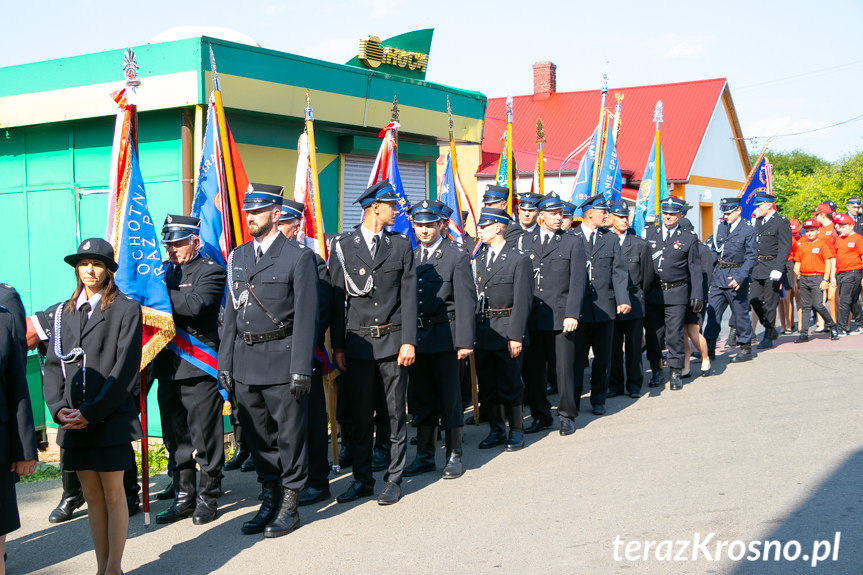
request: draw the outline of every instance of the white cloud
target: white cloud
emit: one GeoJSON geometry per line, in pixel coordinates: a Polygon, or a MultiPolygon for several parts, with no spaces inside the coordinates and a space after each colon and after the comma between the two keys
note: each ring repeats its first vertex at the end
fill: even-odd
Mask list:
{"type": "Polygon", "coordinates": [[[672,34],[649,39],[643,42],[643,46],[649,49],[656,58],[665,60],[697,57],[703,54],[706,47],[714,43],[717,39],[712,36],[687,36],[672,34]]]}

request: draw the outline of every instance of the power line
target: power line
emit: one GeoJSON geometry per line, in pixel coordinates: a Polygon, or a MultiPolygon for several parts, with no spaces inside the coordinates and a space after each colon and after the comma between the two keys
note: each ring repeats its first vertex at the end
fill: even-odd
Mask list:
{"type": "Polygon", "coordinates": [[[735,89],[735,92],[761,86],[785,81],[836,70],[863,63],[863,60],[859,60],[830,67],[801,73],[785,77],[759,82],[752,84],[741,86],[735,89]]]}
{"type": "Polygon", "coordinates": [[[752,140],[772,138],[777,138],[802,135],[834,128],[843,125],[863,119],[863,113],[853,118],[830,125],[803,131],[792,133],[772,135],[770,136],[756,136],[744,138],[731,138],[735,140],[752,140]]]}

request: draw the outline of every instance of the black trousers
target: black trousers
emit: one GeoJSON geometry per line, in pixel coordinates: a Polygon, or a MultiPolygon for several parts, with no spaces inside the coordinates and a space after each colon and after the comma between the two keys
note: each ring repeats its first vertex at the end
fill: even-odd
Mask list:
{"type": "Polygon", "coordinates": [[[509,349],[503,350],[475,350],[479,401],[483,404],[501,404],[505,406],[524,405],[524,386],[521,373],[524,351],[515,358],[510,358],[509,349]]]}
{"type": "Polygon", "coordinates": [[[668,364],[671,369],[682,370],[684,363],[684,346],[683,331],[687,307],[687,304],[673,305],[658,305],[648,304],[646,308],[645,327],[645,334],[648,360],[653,370],[661,366],[662,352],[664,346],[668,351],[668,364]]]}
{"type": "Polygon", "coordinates": [[[767,335],[772,338],[775,333],[775,326],[778,303],[780,299],[782,282],[768,279],[764,280],[752,279],[750,284],[749,293],[749,297],[751,308],[756,314],[761,324],[765,329],[767,335]]]}
{"type": "Polygon", "coordinates": [[[525,387],[526,404],[530,406],[532,419],[545,423],[552,423],[551,406],[546,394],[547,382],[565,382],[569,387],[574,384],[574,335],[551,331],[531,331],[529,335],[530,343],[524,351],[524,367],[522,371],[525,387]],[[557,357],[561,361],[554,361],[557,357]]]}
{"type": "Polygon", "coordinates": [[[744,282],[737,290],[731,289],[722,289],[711,287],[709,292],[704,337],[708,340],[716,340],[721,330],[721,321],[726,309],[730,306],[732,313],[731,321],[736,328],[736,336],[738,344],[751,344],[753,332],[749,314],[749,282],[744,282]]]}
{"type": "Polygon", "coordinates": [[[308,398],[308,428],[307,432],[309,465],[307,485],[314,488],[323,490],[328,489],[330,468],[328,456],[329,445],[328,436],[328,423],[326,407],[326,399],[321,366],[316,363],[312,376],[311,389],[308,398]]]}
{"type": "Polygon", "coordinates": [[[588,365],[588,352],[592,347],[594,356],[591,366],[590,393],[590,402],[593,407],[605,405],[606,395],[608,389],[614,325],[613,320],[604,322],[579,322],[578,326],[574,333],[574,383],[571,395],[569,389],[565,395],[563,390],[568,386],[561,386],[559,381],[560,396],[559,415],[570,418],[577,415],[580,407],[580,401],[584,385],[584,372],[588,365]],[[566,404],[563,400],[566,395],[566,404]]]}
{"type": "Polygon", "coordinates": [[[224,428],[222,412],[223,399],[218,393],[216,380],[208,375],[201,377],[177,381],[159,381],[158,391],[162,428],[172,430],[163,440],[175,463],[175,469],[195,469],[196,462],[202,472],[212,477],[219,477],[224,463],[224,428]]]}
{"type": "Polygon", "coordinates": [[[237,381],[235,389],[239,410],[239,419],[253,459],[259,482],[277,481],[286,489],[299,490],[305,485],[308,474],[307,428],[308,424],[308,397],[296,398],[289,392],[289,385],[250,386],[237,381]]]}
{"type": "Polygon", "coordinates": [[[644,317],[631,319],[618,319],[614,321],[614,330],[609,381],[609,389],[619,394],[640,392],[643,384],[643,376],[641,356],[642,338],[644,331],[644,317]]]}
{"type": "Polygon", "coordinates": [[[813,310],[821,316],[825,322],[825,327],[830,328],[833,326],[833,319],[823,301],[823,293],[820,288],[820,284],[824,277],[820,274],[816,276],[801,276],[798,280],[798,287],[800,292],[800,296],[802,313],[802,323],[799,330],[800,335],[807,335],[810,324],[810,317],[813,310]]]}
{"type": "Polygon", "coordinates": [[[856,322],[858,327],[863,327],[863,312],[861,308],[859,300],[861,292],[861,278],[863,278],[863,270],[850,270],[837,273],[837,281],[839,292],[838,316],[837,321],[842,329],[847,329],[849,324],[849,314],[856,322]]]}
{"type": "Polygon", "coordinates": [[[464,418],[461,399],[460,380],[460,362],[455,351],[434,353],[417,353],[415,362],[409,368],[409,387],[413,402],[411,413],[416,416],[418,426],[435,427],[440,420],[440,428],[446,430],[464,426],[464,418]]]}
{"type": "Polygon", "coordinates": [[[354,479],[368,485],[374,484],[371,466],[374,440],[375,414],[381,387],[385,395],[389,426],[390,452],[391,456],[390,465],[384,477],[385,481],[400,484],[405,463],[407,442],[406,419],[406,391],[409,368],[398,366],[395,355],[381,360],[371,360],[348,358],[345,379],[346,386],[350,388],[351,408],[351,417],[353,429],[353,475],[354,479]]]}

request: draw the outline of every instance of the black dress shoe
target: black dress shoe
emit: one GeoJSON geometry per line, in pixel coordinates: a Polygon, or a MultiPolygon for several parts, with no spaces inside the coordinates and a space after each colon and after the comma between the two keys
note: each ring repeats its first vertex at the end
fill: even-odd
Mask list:
{"type": "Polygon", "coordinates": [[[636,399],[640,398],[642,394],[641,393],[640,391],[634,391],[629,393],[630,398],[636,399]]]}
{"type": "Polygon", "coordinates": [[[373,495],[373,486],[365,484],[359,481],[354,481],[346,491],[335,498],[338,503],[347,503],[355,501],[363,497],[368,497],[373,495]]]}
{"type": "Polygon", "coordinates": [[[773,341],[772,339],[765,336],[758,345],[756,349],[769,349],[773,347],[773,341]]]}
{"type": "Polygon", "coordinates": [[[535,418],[530,425],[526,429],[525,427],[524,433],[531,434],[539,432],[552,426],[552,421],[542,421],[535,418]]]}
{"type": "Polygon", "coordinates": [[[156,494],[156,499],[160,501],[171,500],[175,498],[175,493],[173,487],[173,482],[171,482],[165,489],[156,494]]]}
{"type": "Polygon", "coordinates": [[[571,435],[575,433],[575,426],[573,420],[564,418],[561,418],[560,423],[560,428],[559,432],[561,436],[566,436],[571,435]]]}
{"type": "Polygon", "coordinates": [[[301,506],[311,505],[320,502],[326,501],[331,498],[331,494],[329,488],[323,489],[318,489],[307,485],[302,490],[299,496],[298,505],[301,506]]]}
{"type": "Polygon", "coordinates": [[[240,467],[240,472],[250,472],[255,471],[255,467],[254,462],[252,457],[248,457],[242,464],[240,467]]]}
{"type": "Polygon", "coordinates": [[[401,497],[401,490],[399,484],[392,482],[386,482],[384,488],[378,496],[377,501],[379,505],[391,505],[397,503],[401,497]]]}
{"type": "Polygon", "coordinates": [[[135,496],[127,498],[128,514],[130,518],[140,512],[140,503],[136,494],[135,496]]]}
{"type": "Polygon", "coordinates": [[[606,394],[606,399],[615,397],[623,394],[622,393],[616,390],[609,389],[606,394]]]}
{"type": "Polygon", "coordinates": [[[830,339],[834,341],[839,339],[840,338],[838,326],[834,324],[835,325],[830,328],[830,339]]]}
{"type": "Polygon", "coordinates": [[[808,335],[800,334],[794,341],[795,344],[804,343],[809,341],[809,339],[808,335]]]}
{"type": "Polygon", "coordinates": [[[373,451],[372,464],[372,471],[382,471],[387,469],[390,464],[390,450],[389,446],[376,446],[373,451]]]}
{"type": "Polygon", "coordinates": [[[606,413],[606,409],[605,405],[595,405],[592,410],[593,414],[598,416],[603,415],[606,413]]]}
{"type": "Polygon", "coordinates": [[[670,372],[670,390],[683,390],[683,384],[681,379],[679,370],[672,369],[670,372]]]}
{"type": "Polygon", "coordinates": [[[731,359],[731,363],[739,363],[749,361],[753,359],[751,348],[751,344],[740,344],[738,353],[731,359]]]}
{"type": "Polygon", "coordinates": [[[558,388],[555,384],[555,386],[549,385],[546,389],[546,394],[549,395],[554,395],[558,394],[558,388]]]}
{"type": "Polygon", "coordinates": [[[663,385],[664,381],[664,375],[663,370],[660,368],[652,371],[651,379],[648,384],[648,387],[655,388],[663,385]]]}
{"type": "Polygon", "coordinates": [[[237,449],[231,458],[224,463],[223,468],[224,471],[230,471],[240,469],[245,462],[250,459],[250,454],[248,450],[237,449]]]}
{"type": "Polygon", "coordinates": [[[300,524],[300,520],[297,511],[299,490],[289,489],[283,489],[282,499],[278,510],[271,522],[267,524],[264,530],[264,538],[274,538],[286,535],[295,530],[300,524]]]}

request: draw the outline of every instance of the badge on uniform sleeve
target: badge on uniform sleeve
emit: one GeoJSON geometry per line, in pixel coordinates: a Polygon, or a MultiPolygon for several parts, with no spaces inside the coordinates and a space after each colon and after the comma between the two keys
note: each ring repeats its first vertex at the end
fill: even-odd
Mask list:
{"type": "Polygon", "coordinates": [[[365,268],[360,268],[359,272],[358,272],[360,276],[364,276],[366,273],[366,272],[365,268]]]}

